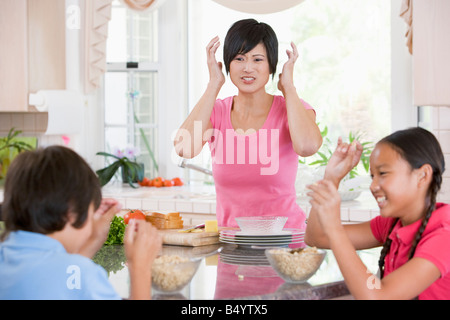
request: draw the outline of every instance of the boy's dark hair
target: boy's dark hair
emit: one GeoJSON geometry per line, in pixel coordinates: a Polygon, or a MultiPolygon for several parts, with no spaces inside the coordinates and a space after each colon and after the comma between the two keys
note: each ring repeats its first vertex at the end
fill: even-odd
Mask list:
{"type": "Polygon", "coordinates": [[[5,222],[6,231],[3,236],[12,231],[22,230],[45,234],[62,230],[69,218],[68,213],[74,214],[76,218],[72,225],[76,228],[81,228],[87,219],[89,206],[93,204],[96,210],[99,206],[102,198],[99,180],[87,163],[75,152],[68,148],[60,146],[52,146],[44,149],[24,152],[18,155],[9,168],[5,182],[4,199],[2,209],[2,215],[5,222]]]}
{"type": "MultiPolygon", "coordinates": [[[[429,164],[433,171],[433,176],[429,187],[426,202],[426,209],[422,223],[414,239],[409,256],[409,260],[413,257],[417,246],[427,225],[432,213],[435,209],[436,199],[437,194],[440,189],[442,182],[442,176],[445,169],[445,162],[442,150],[438,141],[432,133],[420,127],[415,127],[408,129],[397,131],[379,141],[378,144],[385,143],[389,145],[398,152],[401,157],[409,163],[412,169],[417,169],[421,167],[425,164],[429,164]]],[[[385,257],[389,251],[392,240],[388,236],[382,250],[379,261],[380,273],[381,277],[383,276],[385,257]]],[[[391,232],[399,219],[394,219],[388,234],[389,236],[391,232]]]]}
{"type": "Polygon", "coordinates": [[[227,33],[224,44],[224,62],[227,74],[230,72],[230,64],[235,57],[239,54],[245,54],[253,49],[260,43],[264,44],[267,52],[270,73],[274,76],[275,74],[278,61],[278,41],[275,33],[269,25],[265,23],[259,22],[254,19],[245,19],[236,22],[231,26],[227,33]]]}

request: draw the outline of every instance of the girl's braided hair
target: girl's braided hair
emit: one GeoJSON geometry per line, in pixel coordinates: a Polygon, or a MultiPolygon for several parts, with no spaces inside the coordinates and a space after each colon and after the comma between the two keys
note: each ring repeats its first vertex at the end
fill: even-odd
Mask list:
{"type": "MultiPolygon", "coordinates": [[[[378,144],[387,143],[395,150],[410,164],[412,169],[417,169],[421,167],[425,164],[429,164],[432,168],[433,172],[432,180],[430,184],[426,198],[426,208],[421,225],[414,239],[409,255],[408,260],[413,257],[417,246],[427,225],[432,213],[435,209],[436,199],[437,194],[440,189],[442,182],[442,175],[445,169],[445,160],[439,143],[433,134],[423,128],[417,127],[406,129],[395,132],[379,141],[378,144]]],[[[384,270],[385,258],[390,249],[391,241],[389,236],[398,221],[398,217],[393,222],[388,233],[388,235],[381,251],[379,262],[380,274],[380,278],[383,278],[384,270]]]]}

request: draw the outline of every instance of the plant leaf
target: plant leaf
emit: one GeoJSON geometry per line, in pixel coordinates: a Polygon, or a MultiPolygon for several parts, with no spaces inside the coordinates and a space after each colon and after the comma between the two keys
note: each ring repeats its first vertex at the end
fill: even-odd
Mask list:
{"type": "Polygon", "coordinates": [[[100,155],[108,157],[108,156],[111,157],[112,157],[118,160],[121,160],[121,158],[120,158],[115,155],[109,153],[103,152],[97,152],[96,155],[100,155]]]}
{"type": "Polygon", "coordinates": [[[110,165],[102,169],[96,171],[97,174],[100,180],[101,187],[107,184],[111,179],[114,175],[121,165],[121,164],[118,160],[110,165]]]}

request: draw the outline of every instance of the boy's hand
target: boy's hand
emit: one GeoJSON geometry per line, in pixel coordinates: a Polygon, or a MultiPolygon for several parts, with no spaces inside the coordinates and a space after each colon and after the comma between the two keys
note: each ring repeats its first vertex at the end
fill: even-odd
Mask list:
{"type": "Polygon", "coordinates": [[[94,217],[93,236],[98,239],[102,241],[102,244],[106,240],[109,232],[111,222],[115,215],[121,210],[122,206],[117,200],[113,199],[103,199],[98,209],[94,213],[94,217]]]}
{"type": "Polygon", "coordinates": [[[154,259],[156,258],[162,246],[162,238],[157,229],[150,223],[144,220],[139,220],[131,219],[126,227],[124,239],[125,254],[127,258],[128,264],[136,267],[150,270],[154,259]]]}
{"type": "Polygon", "coordinates": [[[130,275],[130,299],[151,299],[151,270],[153,262],[159,253],[162,246],[162,238],[155,227],[150,223],[143,220],[139,220],[131,219],[126,227],[124,239],[125,254],[127,259],[128,268],[130,275]]]}
{"type": "Polygon", "coordinates": [[[109,232],[111,220],[113,219],[114,215],[118,213],[121,209],[121,205],[116,200],[112,199],[102,199],[101,203],[98,209],[94,212],[92,220],[92,232],[91,236],[87,239],[85,243],[81,248],[78,253],[91,259],[95,254],[102,246],[106,240],[109,232]]]}

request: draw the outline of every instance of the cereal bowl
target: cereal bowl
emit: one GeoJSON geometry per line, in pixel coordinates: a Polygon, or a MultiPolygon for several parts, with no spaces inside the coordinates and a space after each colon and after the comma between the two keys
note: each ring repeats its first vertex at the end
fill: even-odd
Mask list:
{"type": "Polygon", "coordinates": [[[195,274],[200,264],[201,259],[190,259],[186,257],[182,257],[177,255],[162,255],[155,259],[152,268],[152,287],[156,290],[163,293],[173,293],[182,290],[191,280],[195,274]]]}
{"type": "Polygon", "coordinates": [[[290,283],[302,283],[307,281],[310,277],[314,275],[324,260],[326,254],[325,250],[321,250],[314,247],[308,247],[301,249],[278,248],[266,249],[265,253],[271,266],[284,281],[290,283]]]}
{"type": "Polygon", "coordinates": [[[236,217],[235,219],[242,232],[246,234],[273,234],[280,233],[287,221],[288,217],[284,216],[251,216],[247,217],[236,217]]]}

